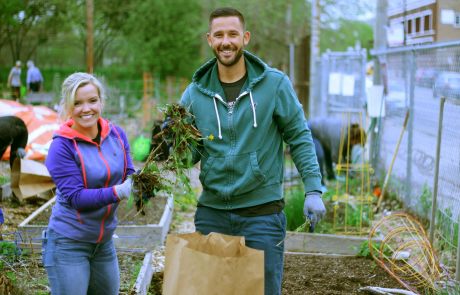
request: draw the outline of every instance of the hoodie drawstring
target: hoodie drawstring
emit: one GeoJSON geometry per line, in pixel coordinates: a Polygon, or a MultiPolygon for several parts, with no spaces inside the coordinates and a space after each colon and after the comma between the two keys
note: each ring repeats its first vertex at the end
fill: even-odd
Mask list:
{"type": "Polygon", "coordinates": [[[254,101],[253,100],[252,93],[251,91],[249,92],[251,105],[253,113],[253,122],[254,120],[253,127],[256,128],[257,128],[256,114],[254,101]]]}
{"type": "Polygon", "coordinates": [[[221,126],[220,119],[217,107],[216,98],[217,97],[213,97],[214,106],[217,119],[218,125],[218,130],[219,134],[218,135],[219,139],[222,139],[221,126]]]}
{"type": "MultiPolygon", "coordinates": [[[[213,99],[215,112],[216,114],[218,125],[218,133],[219,131],[218,137],[219,139],[223,139],[222,138],[221,124],[217,106],[216,98],[214,95],[213,99]]],[[[253,127],[256,128],[257,128],[257,123],[255,106],[251,90],[249,93],[250,98],[251,108],[253,115],[253,127]]]]}

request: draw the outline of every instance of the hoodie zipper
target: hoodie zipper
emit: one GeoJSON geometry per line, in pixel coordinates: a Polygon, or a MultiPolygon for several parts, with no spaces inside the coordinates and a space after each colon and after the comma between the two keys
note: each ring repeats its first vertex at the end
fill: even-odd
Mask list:
{"type": "Polygon", "coordinates": [[[235,100],[235,101],[231,103],[227,103],[229,112],[229,114],[232,114],[235,107],[240,98],[244,96],[249,92],[245,91],[239,95],[235,100]]]}

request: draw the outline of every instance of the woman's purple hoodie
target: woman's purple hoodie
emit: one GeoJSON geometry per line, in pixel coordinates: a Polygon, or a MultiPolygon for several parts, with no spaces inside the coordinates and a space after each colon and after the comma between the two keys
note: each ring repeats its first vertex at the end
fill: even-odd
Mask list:
{"type": "Polygon", "coordinates": [[[130,154],[130,147],[125,133],[121,128],[100,117],[98,122],[101,128],[101,136],[100,145],[71,128],[74,123],[72,119],[64,123],[54,135],[45,163],[56,186],[56,202],[53,208],[48,227],[60,234],[75,240],[94,243],[101,243],[110,240],[117,225],[116,213],[119,201],[114,186],[121,183],[131,174],[135,172],[130,154]]]}

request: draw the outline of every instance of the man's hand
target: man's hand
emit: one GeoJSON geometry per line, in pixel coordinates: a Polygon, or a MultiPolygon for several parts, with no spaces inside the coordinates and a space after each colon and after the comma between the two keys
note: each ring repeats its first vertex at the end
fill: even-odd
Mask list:
{"type": "Polygon", "coordinates": [[[114,188],[115,188],[117,195],[120,200],[124,199],[128,199],[130,197],[132,189],[132,181],[131,177],[128,177],[122,184],[117,185],[116,184],[114,188]]]}
{"type": "Polygon", "coordinates": [[[326,212],[326,210],[323,202],[321,197],[321,193],[320,193],[316,191],[312,191],[307,193],[306,194],[303,211],[305,216],[310,219],[311,225],[314,225],[313,226],[321,220],[324,216],[326,212]]]}
{"type": "Polygon", "coordinates": [[[25,152],[24,148],[18,148],[17,150],[17,154],[21,159],[25,157],[26,155],[26,150],[25,152]]]}

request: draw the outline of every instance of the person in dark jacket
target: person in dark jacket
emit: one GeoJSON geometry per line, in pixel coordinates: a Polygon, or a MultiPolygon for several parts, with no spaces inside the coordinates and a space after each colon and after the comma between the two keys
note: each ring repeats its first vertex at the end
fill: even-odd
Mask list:
{"type": "Polygon", "coordinates": [[[4,221],[4,215],[1,207],[0,209],[0,241],[4,240],[3,239],[2,232],[2,228],[4,221]]]}
{"type": "Polygon", "coordinates": [[[332,180],[336,178],[336,175],[334,171],[334,164],[345,163],[350,163],[357,162],[357,160],[353,160],[352,153],[353,147],[358,146],[364,146],[366,142],[366,134],[363,128],[358,124],[352,123],[347,126],[347,123],[338,118],[324,117],[309,119],[308,123],[311,130],[322,177],[323,184],[325,186],[324,179],[332,180]]]}
{"type": "Polygon", "coordinates": [[[86,73],[74,73],[65,79],[62,86],[62,96],[60,111],[62,119],[67,120],[54,135],[45,163],[56,186],[56,201],[51,214],[48,227],[43,233],[43,263],[47,272],[52,294],[118,294],[120,283],[118,261],[112,237],[117,225],[117,208],[120,201],[129,198],[132,187],[132,179],[128,176],[135,172],[130,154],[130,148],[125,132],[119,127],[101,117],[105,96],[104,88],[94,76],[86,73]]]}
{"type": "Polygon", "coordinates": [[[283,183],[283,168],[284,164],[283,141],[288,144],[295,164],[302,178],[306,195],[303,212],[315,224],[325,215],[325,207],[321,198],[321,178],[310,131],[307,125],[303,110],[288,78],[284,73],[270,67],[260,59],[243,48],[250,42],[250,32],[246,31],[244,16],[234,8],[219,8],[212,12],[209,19],[208,43],[216,56],[200,67],[195,73],[190,84],[182,95],[181,104],[189,110],[194,119],[194,123],[204,138],[214,138],[204,141],[200,148],[194,151],[194,162],[201,161],[200,179],[203,188],[195,215],[195,228],[204,235],[212,232],[245,237],[247,246],[264,251],[265,263],[265,294],[280,294],[283,270],[284,240],[286,232],[286,218],[284,214],[283,183]]]}
{"type": "Polygon", "coordinates": [[[12,168],[15,160],[18,156],[22,158],[26,155],[25,148],[27,144],[28,138],[28,131],[26,126],[23,120],[18,117],[14,116],[4,116],[0,118],[0,157],[1,159],[6,150],[9,145],[10,147],[10,168],[12,168]]]}

